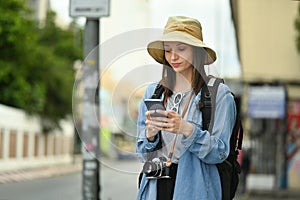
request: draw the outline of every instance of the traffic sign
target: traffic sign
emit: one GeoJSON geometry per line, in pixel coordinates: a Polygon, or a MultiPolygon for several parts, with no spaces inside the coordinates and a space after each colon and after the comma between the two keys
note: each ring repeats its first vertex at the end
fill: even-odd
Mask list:
{"type": "Polygon", "coordinates": [[[95,18],[99,18],[105,16],[109,16],[109,14],[110,0],[70,0],[70,6],[69,13],[71,17],[80,17],[95,18]]]}

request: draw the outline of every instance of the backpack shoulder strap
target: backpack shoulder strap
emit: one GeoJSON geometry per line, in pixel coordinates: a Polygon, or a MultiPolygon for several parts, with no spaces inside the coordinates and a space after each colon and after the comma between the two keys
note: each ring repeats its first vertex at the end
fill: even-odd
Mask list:
{"type": "Polygon", "coordinates": [[[233,131],[233,133],[235,133],[233,140],[231,146],[233,146],[236,148],[233,150],[242,150],[243,133],[243,129],[241,117],[240,110],[241,103],[239,98],[238,98],[232,93],[233,96],[235,101],[236,107],[236,119],[233,131]],[[236,142],[235,144],[233,143],[236,142]]]}
{"type": "Polygon", "coordinates": [[[211,118],[211,106],[212,108],[211,102],[211,98],[210,93],[208,89],[207,85],[204,85],[201,90],[201,98],[199,104],[199,108],[202,113],[202,122],[203,130],[208,130],[211,118]]]}
{"type": "Polygon", "coordinates": [[[199,104],[199,108],[201,111],[202,112],[203,130],[207,130],[211,133],[213,127],[213,123],[209,123],[214,121],[215,110],[216,106],[216,98],[218,87],[220,83],[224,83],[224,80],[219,78],[211,77],[210,77],[208,82],[203,87],[201,90],[201,98],[199,104]]]}

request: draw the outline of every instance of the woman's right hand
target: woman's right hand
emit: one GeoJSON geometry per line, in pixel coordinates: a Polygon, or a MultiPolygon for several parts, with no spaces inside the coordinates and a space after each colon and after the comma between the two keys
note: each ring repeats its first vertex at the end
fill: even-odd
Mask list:
{"type": "Polygon", "coordinates": [[[146,136],[149,141],[153,142],[155,140],[155,136],[158,134],[159,130],[159,129],[156,128],[153,124],[151,118],[153,117],[149,116],[155,112],[154,110],[151,110],[146,112],[146,136]]]}

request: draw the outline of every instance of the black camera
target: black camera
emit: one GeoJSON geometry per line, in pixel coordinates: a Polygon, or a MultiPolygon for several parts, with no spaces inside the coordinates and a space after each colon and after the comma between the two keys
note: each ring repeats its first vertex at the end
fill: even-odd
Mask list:
{"type": "Polygon", "coordinates": [[[170,175],[170,168],[166,166],[166,163],[167,159],[163,157],[158,157],[160,158],[154,158],[150,161],[146,161],[143,167],[143,171],[146,175],[146,178],[150,179],[167,178],[172,178],[168,175],[170,175]]]}

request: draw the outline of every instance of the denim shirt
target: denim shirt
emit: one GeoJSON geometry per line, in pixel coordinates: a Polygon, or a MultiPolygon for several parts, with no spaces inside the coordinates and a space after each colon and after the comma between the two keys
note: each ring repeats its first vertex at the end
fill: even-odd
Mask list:
{"type": "MultiPolygon", "coordinates": [[[[230,136],[235,122],[236,110],[234,100],[229,89],[225,84],[221,83],[219,86],[216,98],[216,106],[214,123],[212,133],[202,129],[202,112],[196,107],[201,97],[201,91],[191,101],[187,114],[187,121],[195,125],[191,135],[187,137],[183,136],[181,142],[182,146],[181,153],[178,163],[178,167],[173,199],[176,200],[222,200],[222,195],[221,184],[216,164],[220,163],[226,159],[229,154],[230,148],[230,136]]],[[[159,137],[153,142],[148,141],[146,134],[145,115],[147,108],[142,100],[139,111],[138,120],[138,135],[137,139],[136,150],[142,162],[146,160],[147,155],[159,142],[159,137]]],[[[156,200],[156,179],[147,179],[144,174],[140,185],[137,200],[156,200]]],[[[148,86],[144,94],[144,98],[151,98],[157,84],[153,83],[148,86]]],[[[163,94],[161,98],[163,99],[163,94]]]]}

